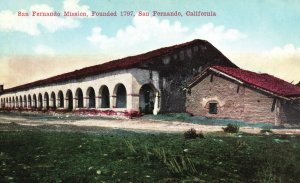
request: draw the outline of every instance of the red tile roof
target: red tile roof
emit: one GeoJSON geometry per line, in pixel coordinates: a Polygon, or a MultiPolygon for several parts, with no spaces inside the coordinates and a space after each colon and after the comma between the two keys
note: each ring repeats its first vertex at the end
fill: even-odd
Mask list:
{"type": "Polygon", "coordinates": [[[298,87],[281,79],[275,77],[271,75],[265,73],[261,74],[241,69],[237,68],[228,67],[220,66],[214,66],[210,68],[210,70],[214,70],[214,69],[220,72],[230,76],[247,84],[255,87],[275,94],[280,96],[287,97],[300,97],[300,87],[298,87]]]}
{"type": "MultiPolygon", "coordinates": [[[[3,94],[4,93],[12,92],[20,90],[28,89],[32,87],[40,86],[54,83],[61,82],[68,80],[81,78],[86,76],[90,76],[117,70],[131,68],[142,62],[161,56],[170,54],[182,48],[186,47],[190,47],[199,44],[205,44],[209,42],[203,40],[195,39],[195,40],[188,42],[168,47],[166,47],[155,50],[149,52],[134,56],[130,56],[125,58],[115,60],[98,65],[88,67],[59,75],[45,79],[22,85],[4,90],[3,94]]],[[[229,63],[234,66],[236,66],[232,63],[229,63]]]]}

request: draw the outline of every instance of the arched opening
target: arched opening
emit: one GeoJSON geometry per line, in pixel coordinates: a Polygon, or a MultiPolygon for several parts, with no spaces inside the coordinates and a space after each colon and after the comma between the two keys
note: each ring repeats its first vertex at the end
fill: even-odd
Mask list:
{"type": "Polygon", "coordinates": [[[5,107],[5,99],[2,99],[1,97],[1,104],[2,108],[5,107]]]}
{"type": "Polygon", "coordinates": [[[153,85],[149,84],[146,84],[142,86],[139,92],[139,106],[140,112],[147,114],[153,114],[153,112],[155,105],[155,99],[158,92],[155,89],[153,85]]]}
{"type": "Polygon", "coordinates": [[[95,104],[96,100],[95,102],[95,92],[93,88],[91,87],[89,87],[87,91],[87,95],[86,93],[87,97],[87,102],[88,100],[87,107],[90,108],[95,108],[96,105],[95,104]]]}
{"type": "Polygon", "coordinates": [[[33,96],[33,108],[37,108],[37,98],[35,93],[33,96]]]}
{"type": "Polygon", "coordinates": [[[18,97],[16,97],[15,100],[15,107],[18,108],[19,106],[18,101],[18,97]]]}
{"type": "Polygon", "coordinates": [[[52,92],[51,95],[51,107],[52,109],[56,109],[56,97],[54,92],[52,92]]]}
{"type": "Polygon", "coordinates": [[[28,95],[28,107],[30,107],[31,109],[32,105],[31,95],[28,95]]]}
{"type": "Polygon", "coordinates": [[[122,84],[118,84],[115,88],[114,93],[116,97],[116,108],[126,108],[127,106],[127,94],[125,86],[122,84]]]}
{"type": "Polygon", "coordinates": [[[75,95],[76,97],[76,108],[83,108],[83,93],[81,89],[82,88],[78,88],[76,91],[75,95]]]}
{"type": "Polygon", "coordinates": [[[13,106],[11,96],[9,99],[9,107],[12,108],[13,106]]]}
{"type": "Polygon", "coordinates": [[[23,101],[21,95],[19,98],[19,107],[22,108],[23,106],[23,101]]]}
{"type": "Polygon", "coordinates": [[[42,94],[39,94],[38,97],[38,108],[42,109],[43,107],[43,99],[42,94]]]}
{"type": "Polygon", "coordinates": [[[109,108],[110,106],[109,90],[107,86],[105,85],[104,85],[99,89],[100,103],[99,101],[100,105],[100,108],[109,108]]]}
{"type": "Polygon", "coordinates": [[[49,96],[47,92],[44,94],[44,95],[45,109],[48,110],[49,110],[49,96]]]}
{"type": "Polygon", "coordinates": [[[66,94],[66,99],[68,110],[73,110],[73,95],[71,90],[68,90],[66,94]]]}
{"type": "Polygon", "coordinates": [[[27,108],[27,98],[25,94],[24,97],[24,108],[27,108]]]}
{"type": "Polygon", "coordinates": [[[64,92],[60,91],[58,93],[58,107],[60,108],[64,108],[64,98],[63,93],[64,92]]]}

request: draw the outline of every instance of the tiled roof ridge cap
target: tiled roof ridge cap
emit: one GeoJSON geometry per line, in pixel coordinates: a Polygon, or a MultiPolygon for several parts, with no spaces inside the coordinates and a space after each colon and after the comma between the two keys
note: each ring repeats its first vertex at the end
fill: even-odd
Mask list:
{"type": "MultiPolygon", "coordinates": [[[[163,51],[174,51],[178,49],[180,49],[184,47],[188,47],[196,44],[201,42],[206,43],[208,43],[208,41],[200,39],[194,39],[194,40],[182,43],[169,46],[163,47],[143,53],[125,57],[123,58],[113,60],[103,63],[85,67],[80,69],[78,69],[60,74],[44,79],[42,79],[31,82],[13,87],[4,90],[3,93],[8,92],[12,92],[18,90],[23,90],[30,87],[39,86],[49,84],[47,81],[52,80],[58,80],[55,82],[59,82],[63,79],[60,77],[66,77],[69,75],[74,74],[73,77],[77,75],[77,73],[88,71],[88,69],[94,69],[102,66],[106,66],[108,65],[130,59],[131,58],[135,58],[143,56],[146,56],[156,52],[163,51]],[[170,50],[167,49],[172,49],[170,50]]],[[[142,59],[142,61],[143,61],[159,56],[165,55],[167,53],[159,53],[155,56],[151,57],[142,59]]],[[[70,80],[73,78],[68,78],[66,79],[70,80]]],[[[92,75],[94,71],[89,74],[92,75]]],[[[110,71],[108,68],[108,72],[110,71]]]]}

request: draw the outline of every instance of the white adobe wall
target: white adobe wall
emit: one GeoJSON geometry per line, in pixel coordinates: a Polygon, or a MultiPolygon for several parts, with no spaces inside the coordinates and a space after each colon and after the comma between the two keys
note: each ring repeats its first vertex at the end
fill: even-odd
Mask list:
{"type": "MultiPolygon", "coordinates": [[[[35,94],[38,102],[38,95],[42,93],[43,100],[44,102],[43,107],[45,107],[44,94],[47,92],[49,96],[49,99],[51,99],[51,93],[54,92],[56,99],[56,105],[58,105],[58,92],[61,91],[63,92],[64,98],[66,101],[67,96],[67,91],[71,89],[73,96],[73,107],[75,110],[76,102],[75,97],[76,91],[79,87],[82,90],[84,99],[84,108],[88,107],[87,106],[88,100],[87,91],[90,86],[95,90],[96,98],[96,108],[100,108],[99,90],[101,86],[105,85],[108,87],[110,95],[110,109],[113,109],[117,111],[134,110],[139,110],[139,91],[142,85],[151,83],[156,89],[160,93],[158,89],[159,87],[159,74],[155,71],[144,70],[144,69],[133,68],[133,69],[115,71],[111,72],[88,77],[76,80],[71,80],[64,83],[52,84],[47,86],[37,87],[29,89],[29,90],[11,93],[7,93],[0,96],[1,102],[0,108],[8,107],[9,108],[15,107],[16,108],[29,108],[28,100],[28,96],[31,95],[31,101],[33,104],[33,95],[35,94]],[[127,108],[114,108],[113,103],[115,98],[114,91],[118,84],[122,84],[125,86],[127,94],[127,108]],[[6,102],[10,97],[12,99],[18,97],[18,104],[16,101],[15,104],[6,102]],[[27,103],[25,105],[24,99],[25,95],[27,99],[27,103]],[[22,105],[20,102],[20,95],[22,99],[22,105]]],[[[64,108],[67,108],[67,102],[65,101],[64,104],[64,108]]],[[[157,106],[156,111],[158,113],[159,107],[157,106]]],[[[51,108],[52,103],[51,100],[49,103],[51,108]]]]}

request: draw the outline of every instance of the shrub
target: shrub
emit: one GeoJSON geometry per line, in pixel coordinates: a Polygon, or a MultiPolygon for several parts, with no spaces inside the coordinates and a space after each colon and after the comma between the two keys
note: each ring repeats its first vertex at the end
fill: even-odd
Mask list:
{"type": "Polygon", "coordinates": [[[222,128],[224,132],[229,133],[235,133],[239,132],[239,126],[235,124],[229,124],[231,123],[227,124],[227,127],[223,128],[222,128]]]}
{"type": "Polygon", "coordinates": [[[259,133],[266,134],[272,134],[274,132],[270,129],[263,129],[259,131],[261,132],[259,133]]]}
{"type": "Polygon", "coordinates": [[[202,132],[198,133],[196,131],[194,128],[191,128],[191,129],[185,132],[184,135],[185,139],[196,139],[197,137],[202,138],[204,138],[204,136],[202,132]]]}

